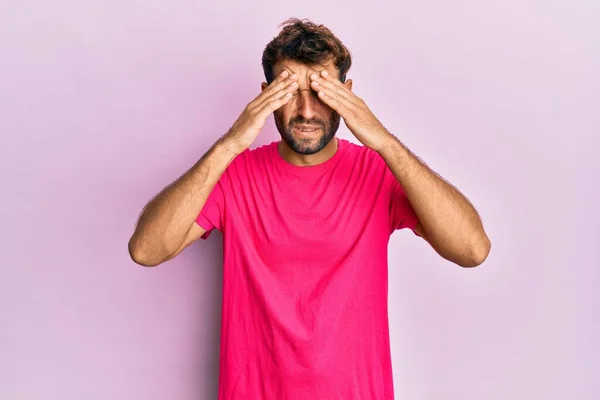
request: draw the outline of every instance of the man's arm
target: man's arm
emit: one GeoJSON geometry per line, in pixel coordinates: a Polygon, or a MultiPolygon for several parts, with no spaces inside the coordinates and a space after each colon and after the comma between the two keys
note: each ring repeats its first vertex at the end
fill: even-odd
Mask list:
{"type": "Polygon", "coordinates": [[[463,267],[472,267],[482,264],[487,257],[491,247],[491,243],[485,232],[479,215],[468,199],[449,183],[445,181],[414,155],[393,135],[389,134],[389,139],[377,150],[403,188],[420,222],[414,231],[429,242],[432,246],[442,257],[463,267]]]}
{"type": "Polygon", "coordinates": [[[155,266],[175,256],[188,245],[203,234],[203,229],[195,225],[195,220],[203,208],[214,187],[230,163],[253,143],[271,113],[289,102],[292,97],[292,93],[297,87],[297,76],[284,71],[269,85],[264,85],[260,94],[248,104],[231,128],[190,170],[162,191],[144,207],[133,235],[128,244],[130,256],[136,263],[146,266],[155,266]]]}
{"type": "Polygon", "coordinates": [[[222,138],[213,145],[195,165],[177,180],[168,186],[145,206],[137,224],[136,229],[128,244],[130,256],[136,263],[146,266],[155,266],[175,256],[188,245],[204,233],[202,228],[194,226],[196,218],[201,211],[214,187],[227,167],[236,158],[236,153],[232,152],[228,146],[226,141],[222,138]]]}
{"type": "Polygon", "coordinates": [[[385,128],[368,107],[365,102],[352,92],[352,82],[349,78],[344,84],[336,77],[325,71],[310,76],[312,88],[324,103],[340,114],[346,125],[356,138],[366,146],[378,152],[383,158],[403,188],[424,229],[426,239],[442,257],[464,267],[477,266],[485,260],[489,252],[491,245],[477,212],[465,197],[456,189],[437,175],[418,159],[396,138],[385,128]]]}

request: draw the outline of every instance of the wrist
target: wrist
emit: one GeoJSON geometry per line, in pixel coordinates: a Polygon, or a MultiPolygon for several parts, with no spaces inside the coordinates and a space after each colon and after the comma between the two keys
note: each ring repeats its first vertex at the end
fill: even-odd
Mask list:
{"type": "Polygon", "coordinates": [[[374,149],[375,151],[381,155],[383,155],[382,153],[394,147],[398,144],[398,140],[390,133],[386,131],[381,137],[377,145],[374,149]]]}
{"type": "Polygon", "coordinates": [[[222,149],[227,151],[231,153],[236,157],[248,148],[242,144],[237,140],[232,135],[228,133],[228,134],[222,137],[220,141],[219,145],[222,149]]]}

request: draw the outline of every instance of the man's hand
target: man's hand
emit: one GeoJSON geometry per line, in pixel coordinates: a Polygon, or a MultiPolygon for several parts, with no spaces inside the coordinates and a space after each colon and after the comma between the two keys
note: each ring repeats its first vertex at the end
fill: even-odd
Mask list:
{"type": "Polygon", "coordinates": [[[278,77],[253,100],[247,106],[229,131],[223,139],[230,149],[237,155],[241,154],[245,150],[252,144],[265,124],[267,117],[274,111],[278,109],[289,101],[292,97],[292,93],[298,86],[296,74],[289,76],[288,71],[283,71],[283,73],[278,77]]]}
{"type": "Polygon", "coordinates": [[[320,99],[340,115],[349,129],[361,143],[370,148],[377,151],[384,147],[390,138],[390,134],[387,130],[369,109],[363,100],[358,97],[337,79],[333,77],[326,71],[321,71],[321,75],[313,74],[310,76],[311,82],[311,88],[317,92],[320,99]]]}

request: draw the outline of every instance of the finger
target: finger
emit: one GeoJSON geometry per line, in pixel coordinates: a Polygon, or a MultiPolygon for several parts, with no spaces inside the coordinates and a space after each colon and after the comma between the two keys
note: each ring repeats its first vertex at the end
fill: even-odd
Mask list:
{"type": "Polygon", "coordinates": [[[271,96],[270,100],[264,103],[258,112],[258,116],[265,119],[272,113],[290,101],[291,98],[293,97],[291,92],[280,91],[275,95],[271,96]]]}
{"type": "Polygon", "coordinates": [[[292,83],[297,81],[298,77],[297,74],[291,74],[287,71],[283,71],[278,77],[277,79],[272,82],[267,87],[264,91],[266,96],[270,95],[284,88],[292,83]]]}
{"type": "Polygon", "coordinates": [[[353,108],[358,106],[351,98],[340,90],[335,88],[330,85],[319,84],[316,80],[311,83],[311,88],[318,94],[319,98],[324,99],[330,99],[330,101],[335,101],[340,107],[353,108]]]}
{"type": "Polygon", "coordinates": [[[277,98],[284,95],[288,92],[296,89],[298,84],[297,83],[297,75],[295,74],[286,77],[285,74],[289,74],[286,70],[285,72],[281,75],[274,81],[259,95],[255,101],[255,108],[261,109],[265,102],[271,101],[272,97],[277,98]]]}
{"type": "Polygon", "coordinates": [[[338,79],[333,77],[325,71],[322,71],[320,75],[315,74],[311,75],[311,86],[316,90],[320,90],[321,86],[329,89],[336,93],[336,97],[343,97],[350,102],[358,105],[360,99],[343,84],[338,79]]]}
{"type": "Polygon", "coordinates": [[[331,108],[343,117],[345,117],[347,113],[348,107],[339,100],[339,96],[338,98],[327,95],[324,90],[318,90],[318,96],[320,100],[331,108]]]}
{"type": "Polygon", "coordinates": [[[283,71],[280,75],[273,80],[259,95],[248,104],[248,109],[252,110],[260,107],[267,97],[268,97],[275,91],[280,89],[285,86],[285,82],[288,82],[288,84],[294,81],[293,79],[290,79],[288,71],[283,71]]]}
{"type": "Polygon", "coordinates": [[[356,108],[356,105],[340,94],[334,90],[329,88],[322,85],[315,86],[313,81],[312,88],[317,92],[319,99],[329,106],[337,112],[343,117],[350,111],[356,108]]]}
{"type": "Polygon", "coordinates": [[[298,83],[294,81],[290,83],[285,85],[278,90],[274,92],[269,95],[265,95],[257,105],[257,109],[262,109],[265,105],[272,101],[280,98],[287,95],[289,93],[291,94],[298,89],[298,83]]]}

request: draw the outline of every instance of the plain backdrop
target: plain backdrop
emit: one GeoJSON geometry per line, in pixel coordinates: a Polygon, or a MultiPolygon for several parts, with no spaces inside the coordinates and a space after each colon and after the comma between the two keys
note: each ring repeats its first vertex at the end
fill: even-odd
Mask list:
{"type": "MultiPolygon", "coordinates": [[[[485,264],[466,270],[439,257],[429,245],[406,230],[395,232],[390,240],[389,305],[396,399],[489,399],[591,400],[600,398],[600,263],[598,259],[600,211],[598,144],[600,129],[600,4],[595,0],[556,0],[348,2],[135,1],[2,1],[0,9],[0,247],[0,399],[13,400],[216,399],[222,274],[222,235],[216,231],[208,240],[194,243],[178,257],[154,269],[132,263],[126,247],[142,208],[154,195],[188,169],[230,127],[248,102],[258,95],[263,77],[260,61],[264,46],[278,33],[278,25],[289,17],[307,18],[330,27],[352,52],[354,89],[389,130],[438,173],[460,189],[477,207],[493,244],[485,264]]],[[[271,116],[252,148],[280,139],[271,116]]],[[[342,123],[338,136],[359,143],[342,123]]]]}

